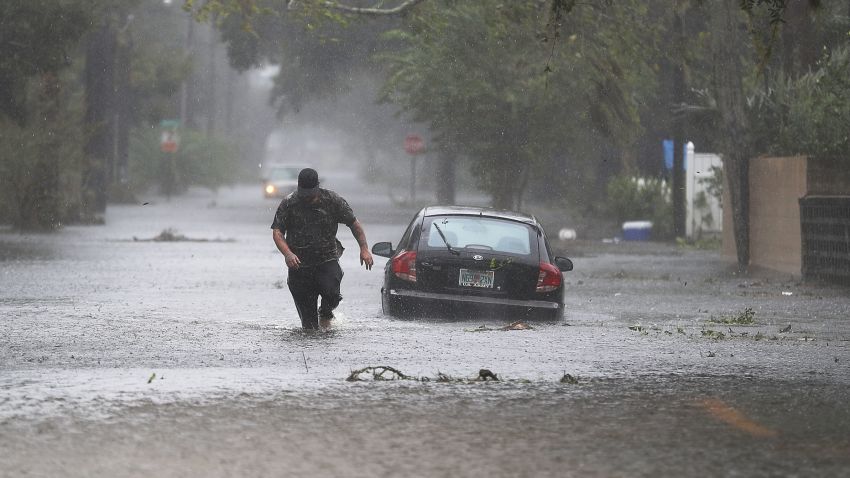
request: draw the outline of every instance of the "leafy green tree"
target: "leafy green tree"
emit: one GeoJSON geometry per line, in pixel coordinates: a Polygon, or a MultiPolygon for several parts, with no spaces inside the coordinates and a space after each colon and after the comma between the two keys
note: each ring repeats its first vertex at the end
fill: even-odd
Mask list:
{"type": "Polygon", "coordinates": [[[0,200],[8,209],[6,213],[13,226],[22,230],[53,230],[77,215],[82,200],[80,171],[84,162],[82,143],[85,133],[82,124],[82,100],[79,90],[73,89],[67,78],[45,74],[40,80],[27,82],[21,104],[26,105],[27,121],[23,126],[9,118],[0,118],[0,200]]]}
{"type": "Polygon", "coordinates": [[[6,0],[0,3],[0,17],[3,27],[0,31],[0,114],[13,119],[21,125],[28,119],[27,90],[29,80],[40,75],[54,74],[68,66],[74,54],[74,47],[88,29],[92,19],[92,10],[97,0],[56,1],[52,0],[6,0]]]}
{"type": "Polygon", "coordinates": [[[391,37],[403,45],[398,52],[382,55],[390,70],[383,98],[397,103],[415,119],[429,124],[439,144],[467,156],[480,186],[491,194],[496,207],[516,207],[534,171],[545,176],[549,160],[557,150],[574,150],[573,142],[583,136],[599,136],[621,147],[628,146],[639,133],[638,104],[642,93],[653,90],[654,78],[642,50],[637,47],[640,40],[654,42],[652,29],[625,28],[648,23],[641,2],[623,2],[602,17],[589,9],[558,19],[557,36],[551,36],[546,44],[538,33],[544,28],[548,12],[533,2],[503,4],[499,9],[486,2],[432,2],[412,16],[408,28],[394,32],[391,37]]]}
{"type": "Polygon", "coordinates": [[[71,184],[82,166],[82,147],[88,132],[80,127],[82,123],[80,100],[73,76],[68,74],[76,56],[76,47],[94,19],[99,2],[95,0],[70,0],[58,2],[47,0],[8,0],[0,3],[0,95],[0,147],[5,151],[0,157],[0,179],[4,184],[0,194],[13,224],[21,229],[52,229],[74,216],[82,199],[78,184],[71,184]]]}
{"type": "Polygon", "coordinates": [[[845,158],[850,156],[850,136],[847,131],[847,126],[850,122],[850,45],[843,45],[826,53],[815,69],[797,78],[773,77],[771,88],[759,92],[751,101],[750,120],[754,127],[754,136],[762,151],[775,154],[793,155],[800,154],[826,158],[845,158]]]}

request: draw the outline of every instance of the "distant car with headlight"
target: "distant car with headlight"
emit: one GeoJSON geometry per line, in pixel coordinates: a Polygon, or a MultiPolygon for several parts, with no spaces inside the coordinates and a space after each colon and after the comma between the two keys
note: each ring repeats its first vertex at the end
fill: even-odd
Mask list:
{"type": "Polygon", "coordinates": [[[381,293],[384,312],[398,317],[432,312],[494,312],[507,314],[513,317],[531,317],[556,319],[562,316],[564,305],[564,282],[562,272],[573,270],[573,263],[569,258],[553,256],[543,228],[534,216],[515,212],[476,207],[448,206],[432,206],[421,209],[414,217],[395,248],[390,242],[377,242],[372,249],[372,254],[390,258],[386,265],[381,293]]]}
{"type": "Polygon", "coordinates": [[[263,193],[266,198],[282,198],[286,196],[297,189],[297,180],[299,172],[306,166],[298,164],[270,164],[264,168],[263,177],[263,193]]]}

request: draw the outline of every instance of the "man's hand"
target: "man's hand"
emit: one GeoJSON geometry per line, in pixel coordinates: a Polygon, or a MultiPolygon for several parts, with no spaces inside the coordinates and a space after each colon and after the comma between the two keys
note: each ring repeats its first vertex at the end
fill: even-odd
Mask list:
{"type": "Polygon", "coordinates": [[[276,246],[283,256],[284,256],[286,265],[290,269],[298,269],[301,263],[300,259],[290,250],[284,238],[283,232],[279,229],[273,229],[273,239],[276,246]]]}
{"type": "Polygon", "coordinates": [[[285,260],[286,264],[289,269],[299,269],[301,262],[297,255],[291,253],[285,256],[285,260]]]}
{"type": "Polygon", "coordinates": [[[367,270],[371,270],[374,263],[372,255],[368,248],[368,243],[366,239],[365,233],[359,221],[355,220],[350,227],[352,233],[360,247],[360,263],[365,266],[367,270]]]}
{"type": "Polygon", "coordinates": [[[361,248],[360,255],[360,261],[361,265],[365,265],[367,270],[371,270],[374,263],[373,257],[368,249],[361,248]]]}

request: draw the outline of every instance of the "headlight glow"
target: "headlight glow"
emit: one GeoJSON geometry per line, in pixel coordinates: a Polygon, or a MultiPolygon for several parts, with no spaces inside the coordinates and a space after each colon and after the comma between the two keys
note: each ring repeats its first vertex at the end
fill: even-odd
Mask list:
{"type": "Polygon", "coordinates": [[[273,194],[275,191],[275,187],[272,185],[270,184],[265,187],[265,192],[268,194],[273,194]]]}

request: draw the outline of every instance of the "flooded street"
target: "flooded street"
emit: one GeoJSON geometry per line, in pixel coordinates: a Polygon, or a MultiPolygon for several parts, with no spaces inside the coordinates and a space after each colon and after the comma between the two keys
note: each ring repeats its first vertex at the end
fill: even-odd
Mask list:
{"type": "MultiPolygon", "coordinates": [[[[342,258],[344,298],[332,331],[304,334],[286,284],[285,266],[268,229],[278,201],[263,199],[258,184],[210,192],[198,189],[178,198],[146,197],[143,204],[109,206],[105,226],[70,226],[52,235],[21,235],[4,229],[0,238],[0,476],[850,476],[850,295],[841,289],[774,276],[736,277],[718,253],[658,244],[553,243],[574,260],[575,270],[567,274],[566,315],[558,322],[531,322],[532,330],[498,331],[511,320],[483,317],[395,319],[382,314],[379,293],[385,259],[379,257],[372,272],[359,266],[356,243],[346,227],[338,235],[347,250],[342,258]],[[353,369],[378,365],[394,366],[415,380],[346,382],[353,369]],[[167,243],[150,240],[168,229],[191,240],[167,243]],[[476,382],[480,368],[493,371],[502,382],[476,382]],[[750,308],[753,324],[735,323],[750,308]],[[561,380],[568,373],[577,383],[561,380]]],[[[364,226],[369,243],[398,240],[413,211],[389,205],[385,193],[361,186],[354,176],[329,177],[327,186],[346,197],[364,226]]],[[[552,235],[562,225],[543,215],[552,235]]]]}

